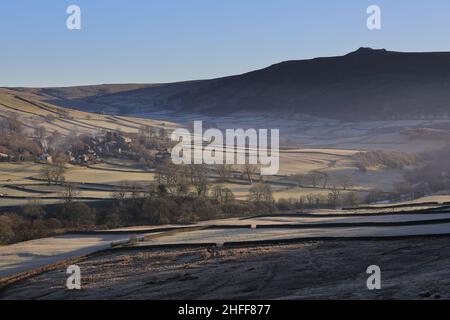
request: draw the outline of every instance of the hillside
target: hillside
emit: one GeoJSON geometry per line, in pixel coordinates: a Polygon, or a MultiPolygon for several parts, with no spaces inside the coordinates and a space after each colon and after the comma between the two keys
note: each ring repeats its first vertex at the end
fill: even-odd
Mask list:
{"type": "MultiPolygon", "coordinates": [[[[16,89],[15,90],[0,88],[0,119],[3,119],[10,115],[14,115],[31,132],[40,127],[44,127],[48,133],[57,132],[63,135],[67,135],[72,131],[79,133],[95,134],[102,130],[118,131],[128,133],[138,133],[142,126],[173,128],[175,124],[167,122],[148,119],[124,117],[107,115],[96,113],[89,113],[76,110],[63,108],[45,101],[49,97],[43,96],[44,90],[16,89]],[[35,93],[39,90],[39,94],[35,93]]],[[[87,88],[88,92],[100,92],[95,88],[87,88]]],[[[67,94],[77,94],[72,90],[66,90],[67,94]]],[[[86,94],[81,88],[76,92],[84,92],[80,95],[86,94]]],[[[111,92],[111,87],[107,88],[108,92],[111,92]]]]}
{"type": "Polygon", "coordinates": [[[371,120],[376,119],[407,119],[447,117],[450,110],[450,53],[404,53],[361,48],[356,51],[343,56],[284,62],[266,68],[241,75],[208,80],[152,85],[121,85],[65,88],[35,89],[34,92],[61,106],[69,106],[85,110],[127,114],[166,110],[189,112],[198,112],[210,115],[226,115],[241,111],[259,114],[281,114],[285,117],[295,114],[307,114],[322,117],[371,120]]]}

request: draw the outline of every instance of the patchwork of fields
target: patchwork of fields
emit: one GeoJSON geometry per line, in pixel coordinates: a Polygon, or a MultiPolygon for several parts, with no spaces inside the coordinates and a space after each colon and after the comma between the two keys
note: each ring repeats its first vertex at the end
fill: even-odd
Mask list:
{"type": "MultiPolygon", "coordinates": [[[[139,296],[154,298],[193,297],[175,288],[179,278],[166,277],[167,267],[172,263],[194,273],[214,259],[219,260],[218,270],[222,270],[223,257],[229,257],[237,270],[244,264],[237,261],[247,254],[261,253],[260,257],[248,264],[250,269],[265,268],[273,254],[288,260],[305,256],[308,247],[326,248],[334,259],[330,265],[342,264],[341,249],[329,248],[334,244],[338,247],[366,247],[373,256],[382,251],[384,246],[399,250],[394,241],[404,241],[414,254],[415,239],[425,239],[433,244],[434,251],[441,245],[446,245],[450,236],[450,198],[445,192],[397,205],[372,205],[360,208],[303,210],[299,212],[281,212],[237,218],[197,221],[189,224],[154,226],[139,225],[108,230],[73,232],[58,236],[28,241],[0,247],[0,298],[68,298],[57,283],[68,263],[79,262],[90,274],[85,294],[76,298],[134,297],[132,292],[110,289],[121,282],[113,277],[102,284],[104,277],[96,272],[100,261],[106,274],[112,274],[113,265],[117,264],[123,278],[136,280],[134,260],[139,265],[149,263],[147,258],[168,259],[169,263],[161,262],[163,271],[147,281],[166,284],[170,290],[161,295],[144,292],[139,296]],[[21,291],[22,285],[33,289],[28,292],[21,291]]],[[[404,170],[372,165],[362,170],[355,158],[356,154],[376,149],[409,151],[418,152],[438,147],[443,141],[432,143],[422,140],[411,140],[399,132],[402,126],[422,126],[422,121],[404,123],[368,122],[357,126],[334,121],[320,122],[297,119],[293,122],[286,120],[272,124],[282,127],[286,138],[280,149],[280,170],[278,175],[263,178],[265,184],[269,186],[275,201],[282,199],[317,201],[312,196],[327,200],[337,193],[341,198],[354,193],[361,199],[376,189],[388,194],[404,176],[404,170]],[[305,182],[304,178],[314,173],[327,177],[320,182],[305,182]]],[[[73,186],[77,191],[72,201],[87,203],[109,201],[127,184],[143,194],[156,184],[161,168],[157,166],[150,167],[130,158],[109,156],[85,165],[64,163],[64,183],[49,183],[42,174],[55,165],[42,161],[0,162],[0,210],[4,212],[32,205],[62,204],[65,200],[66,184],[73,186]]],[[[173,121],[155,120],[139,117],[91,113],[58,107],[43,96],[28,90],[22,92],[0,88],[0,117],[13,114],[23,124],[26,132],[32,135],[36,128],[45,128],[45,132],[69,136],[83,134],[94,136],[102,132],[114,132],[122,134],[138,134],[144,125],[169,131],[184,125],[189,118],[166,116],[173,121]]],[[[225,180],[219,178],[216,170],[210,170],[207,177],[209,185],[232,191],[236,200],[246,200],[258,180],[246,179],[244,174],[232,171],[233,176],[225,180]]],[[[247,117],[240,122],[230,118],[216,119],[218,127],[225,127],[229,124],[260,127],[267,125],[267,119],[247,117]]],[[[269,280],[262,297],[303,297],[303,292],[281,293],[271,285],[269,280]]],[[[246,279],[235,290],[244,297],[246,279]]],[[[319,288],[312,296],[323,297],[325,288],[319,288]]],[[[177,270],[177,276],[184,281],[186,274],[177,270]]],[[[340,294],[346,296],[348,287],[343,286],[340,294]]],[[[267,272],[275,274],[272,264],[267,272]]],[[[206,297],[215,297],[212,290],[206,297]]],[[[259,292],[258,288],[250,288],[252,292],[259,292]]],[[[295,267],[290,263],[288,271],[295,267]]]]}
{"type": "MultiPolygon", "coordinates": [[[[281,152],[281,171],[278,176],[266,180],[272,187],[274,198],[297,198],[311,194],[327,195],[333,185],[333,181],[344,175],[352,175],[352,186],[351,191],[357,191],[363,194],[373,189],[389,190],[395,182],[401,179],[401,172],[393,170],[373,170],[362,174],[348,156],[333,156],[323,152],[323,156],[315,153],[301,151],[295,152],[290,151],[285,153],[281,152]],[[312,170],[322,171],[327,173],[331,181],[327,187],[318,186],[298,187],[294,181],[290,180],[290,176],[294,174],[301,174],[305,175],[312,170]]],[[[79,190],[77,197],[82,198],[111,199],[111,193],[125,181],[139,184],[144,188],[155,181],[155,172],[138,168],[136,163],[120,164],[109,164],[101,163],[87,167],[68,165],[65,174],[65,181],[75,183],[79,190]]],[[[43,168],[48,165],[39,163],[0,163],[0,206],[7,206],[25,204],[30,200],[39,199],[49,202],[58,202],[58,199],[45,199],[61,197],[64,188],[56,185],[48,186],[41,176],[43,168]]],[[[248,196],[251,186],[243,179],[238,183],[217,183],[230,189],[238,199],[244,199],[248,196]]]]}
{"type": "MultiPolygon", "coordinates": [[[[238,250],[242,252],[251,252],[257,249],[262,260],[270,252],[281,255],[286,249],[293,250],[290,259],[301,259],[304,246],[327,246],[331,243],[341,243],[340,248],[349,248],[364,243],[368,250],[358,254],[367,254],[383,250],[397,250],[403,242],[403,249],[408,244],[426,240],[428,244],[441,245],[448,242],[450,235],[450,213],[448,205],[425,205],[419,206],[403,206],[404,212],[394,213],[387,208],[366,209],[366,213],[346,212],[337,211],[329,216],[320,213],[272,215],[242,219],[231,219],[210,221],[188,226],[177,226],[128,228],[79,234],[73,234],[57,237],[26,242],[0,248],[0,285],[6,286],[1,293],[0,298],[35,298],[45,292],[47,297],[68,298],[66,289],[54,284],[64,273],[66,265],[75,261],[83,268],[84,274],[91,274],[83,284],[85,289],[79,297],[112,298],[121,291],[119,282],[113,280],[104,282],[103,274],[120,270],[120,278],[129,280],[136,277],[137,259],[148,253],[160,257],[171,255],[171,265],[175,266],[186,261],[181,251],[201,251],[212,256],[198,258],[196,263],[183,264],[185,272],[192,273],[211,259],[222,257],[227,251],[238,250]],[[101,264],[101,271],[97,260],[115,260],[119,257],[131,257],[132,264],[124,264],[120,262],[114,270],[109,270],[108,264],[101,264]],[[21,291],[22,286],[34,288],[30,291],[21,291]],[[137,237],[138,241],[129,242],[130,237],[137,237]],[[106,292],[101,288],[110,288],[106,292]]],[[[343,271],[350,272],[354,265],[343,264],[332,249],[328,254],[336,259],[329,263],[338,264],[343,271]]],[[[177,278],[167,278],[165,282],[167,287],[177,284],[177,278]]],[[[174,292],[169,298],[180,298],[185,297],[181,292],[174,292]]],[[[131,298],[135,296],[130,292],[124,292],[122,298],[131,298]]],[[[265,262],[254,262],[254,268],[261,268],[265,262]]],[[[236,262],[236,267],[244,265],[240,257],[236,262]]],[[[413,255],[416,250],[414,246],[409,249],[413,255]]],[[[144,266],[150,267],[147,261],[144,266]]],[[[429,277],[436,277],[433,273],[429,277]]],[[[342,294],[347,292],[344,288],[342,294]]]]}

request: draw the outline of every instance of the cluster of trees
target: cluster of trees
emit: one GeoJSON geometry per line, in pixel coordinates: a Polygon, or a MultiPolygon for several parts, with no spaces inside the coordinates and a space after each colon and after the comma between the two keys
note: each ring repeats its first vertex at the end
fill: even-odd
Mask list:
{"type": "Polygon", "coordinates": [[[375,190],[366,196],[365,203],[370,203],[387,200],[392,201],[400,201],[416,199],[441,191],[450,190],[450,145],[439,150],[415,155],[399,152],[390,152],[376,151],[356,154],[355,157],[359,162],[360,167],[365,171],[368,166],[381,165],[391,168],[405,169],[403,180],[394,184],[393,190],[387,193],[375,190]]]}
{"type": "Polygon", "coordinates": [[[180,195],[184,196],[192,192],[199,196],[205,196],[210,187],[210,182],[208,177],[209,171],[208,167],[204,165],[176,165],[169,161],[157,167],[156,181],[160,190],[159,191],[163,194],[180,195]]]}
{"type": "Polygon", "coordinates": [[[421,197],[428,194],[444,190],[450,190],[450,146],[446,146],[440,150],[433,152],[428,152],[420,155],[420,161],[421,165],[414,169],[407,171],[404,176],[405,181],[397,185],[397,189],[401,192],[414,198],[421,197]]]}
{"type": "Polygon", "coordinates": [[[318,194],[312,193],[305,196],[301,196],[298,198],[280,198],[275,204],[276,209],[281,210],[294,210],[317,209],[321,209],[325,208],[334,209],[338,207],[352,207],[356,206],[364,201],[359,195],[358,193],[354,192],[343,193],[338,189],[334,189],[327,194],[318,194]]]}
{"type": "Polygon", "coordinates": [[[156,157],[158,151],[167,150],[171,148],[173,144],[170,140],[167,131],[164,127],[158,128],[150,126],[144,125],[140,127],[138,134],[129,134],[132,139],[132,141],[128,155],[130,159],[137,161],[144,167],[154,167],[158,164],[158,160],[156,157]]]}
{"type": "Polygon", "coordinates": [[[216,175],[217,175],[220,182],[225,182],[229,181],[233,178],[238,178],[246,180],[248,184],[252,184],[256,182],[260,182],[263,180],[261,176],[261,170],[260,165],[251,164],[235,165],[225,164],[217,165],[212,168],[216,175]]]}
{"type": "Polygon", "coordinates": [[[79,202],[63,204],[60,209],[55,211],[47,211],[45,206],[38,203],[34,203],[24,207],[18,212],[4,213],[0,215],[0,244],[8,244],[60,234],[66,231],[73,230],[80,230],[93,229],[96,224],[96,212],[87,205],[79,202]]]}
{"type": "Polygon", "coordinates": [[[170,196],[158,193],[149,193],[147,196],[138,198],[126,198],[121,201],[117,201],[111,204],[110,210],[106,211],[103,221],[108,227],[116,227],[126,225],[156,225],[176,223],[192,223],[203,220],[249,214],[255,210],[256,204],[244,201],[236,201],[230,190],[225,190],[215,189],[213,195],[209,197],[177,196],[170,196]]]}
{"type": "Polygon", "coordinates": [[[273,191],[270,185],[262,182],[254,184],[250,189],[246,200],[237,200],[231,190],[218,185],[205,189],[201,188],[202,192],[194,192],[188,193],[180,186],[185,186],[186,181],[191,179],[188,175],[184,176],[180,175],[180,180],[163,180],[159,184],[155,184],[150,190],[144,191],[136,185],[124,183],[122,189],[114,193],[115,200],[104,218],[104,223],[110,227],[117,227],[122,225],[145,224],[157,225],[171,223],[192,223],[202,220],[248,215],[258,213],[262,214],[286,210],[298,210],[322,208],[334,208],[342,206],[356,206],[364,200],[355,192],[344,192],[337,188],[331,188],[329,194],[318,194],[312,193],[302,197],[274,200],[273,191]],[[179,185],[174,181],[182,181],[179,185]]]}
{"type": "Polygon", "coordinates": [[[262,182],[259,165],[226,165],[208,166],[203,164],[185,165],[175,165],[170,160],[157,166],[157,171],[156,180],[159,186],[164,189],[161,191],[174,195],[186,195],[193,193],[197,196],[202,196],[206,195],[211,187],[211,179],[214,178],[220,182],[225,182],[229,181],[236,176],[247,181],[251,185],[262,182]]]}
{"type": "Polygon", "coordinates": [[[119,224],[151,224],[180,223],[190,223],[200,220],[249,214],[253,212],[269,212],[273,209],[275,204],[270,186],[262,183],[255,184],[251,187],[247,201],[237,200],[231,189],[218,185],[211,185],[209,178],[210,171],[207,166],[199,165],[180,166],[168,163],[158,168],[156,183],[146,190],[134,183],[123,182],[120,188],[111,195],[115,200],[111,209],[112,216],[104,221],[114,221],[115,226],[119,224]]]}
{"type": "Polygon", "coordinates": [[[35,203],[25,207],[19,212],[0,214],[0,244],[9,244],[58,234],[69,231],[92,230],[98,228],[111,228],[136,225],[157,225],[177,223],[193,223],[198,221],[216,218],[247,215],[256,212],[271,212],[273,205],[270,188],[255,187],[253,201],[240,201],[236,200],[231,190],[217,186],[211,189],[211,194],[198,196],[190,195],[183,196],[167,194],[161,186],[157,186],[145,192],[133,185],[124,184],[124,190],[116,192],[116,199],[97,208],[91,208],[85,203],[74,201],[78,190],[72,185],[66,184],[64,195],[64,203],[58,209],[46,210],[45,206],[35,203]]]}
{"type": "Polygon", "coordinates": [[[114,194],[114,201],[106,202],[97,208],[91,208],[85,203],[75,201],[78,194],[76,187],[69,183],[64,183],[64,202],[59,208],[50,210],[38,203],[31,203],[15,213],[5,213],[0,216],[0,244],[8,244],[58,234],[69,231],[91,230],[97,228],[111,228],[136,225],[155,225],[179,223],[194,223],[200,220],[205,220],[237,216],[243,216],[257,213],[270,213],[276,210],[285,210],[315,208],[327,206],[335,207],[346,201],[353,205],[359,200],[354,193],[343,196],[339,190],[334,190],[327,196],[316,195],[312,194],[298,199],[281,199],[275,202],[270,184],[256,183],[250,188],[247,200],[237,200],[230,189],[217,185],[205,189],[202,176],[202,170],[197,170],[194,174],[186,175],[179,185],[166,178],[159,183],[145,190],[139,185],[124,182],[114,194]],[[185,193],[181,187],[185,183],[191,183],[195,185],[195,192],[185,193]]]}
{"type": "MultiPolygon", "coordinates": [[[[18,117],[16,113],[5,113],[0,119],[0,153],[6,154],[10,156],[10,161],[35,161],[36,157],[45,153],[62,163],[67,161],[67,151],[71,151],[74,154],[81,154],[90,150],[98,151],[96,148],[100,141],[104,141],[107,134],[105,131],[98,132],[95,137],[87,134],[79,134],[75,126],[71,131],[69,135],[64,136],[57,132],[48,133],[45,127],[33,122],[34,130],[30,130],[18,117]],[[45,151],[42,144],[45,143],[45,151]]],[[[129,149],[119,155],[138,161],[143,165],[149,167],[153,167],[156,163],[156,155],[159,150],[169,149],[173,143],[168,139],[167,130],[163,128],[157,128],[143,125],[137,133],[127,135],[133,140],[129,145],[129,149]]],[[[70,118],[70,114],[68,110],[62,109],[58,111],[58,115],[63,118],[70,118]]],[[[49,123],[53,122],[57,119],[54,114],[48,114],[43,118],[49,123]]],[[[121,130],[117,130],[118,134],[121,130]]]]}
{"type": "MultiPolygon", "coordinates": [[[[58,234],[69,231],[92,230],[98,228],[111,228],[138,225],[187,224],[203,220],[249,215],[257,213],[271,213],[276,210],[299,210],[319,208],[335,208],[339,206],[353,206],[359,204],[361,200],[356,193],[342,193],[341,189],[332,188],[328,194],[311,194],[296,198],[274,200],[273,193],[270,185],[263,183],[256,183],[250,188],[247,200],[238,200],[230,189],[217,185],[210,187],[205,174],[200,167],[190,173],[183,171],[178,171],[174,174],[161,173],[158,182],[149,188],[133,183],[123,182],[118,190],[113,193],[113,201],[103,203],[98,207],[93,208],[84,203],[75,201],[78,191],[74,184],[64,183],[64,202],[56,209],[49,210],[38,203],[32,203],[24,207],[20,212],[0,214],[0,244],[8,244],[58,234]],[[187,192],[188,188],[193,186],[193,192],[187,192]]],[[[185,170],[188,168],[178,168],[178,170],[185,170]]]]}
{"type": "Polygon", "coordinates": [[[187,224],[210,219],[249,215],[257,213],[271,213],[276,210],[299,210],[321,208],[335,208],[339,206],[356,206],[361,200],[356,192],[343,194],[339,189],[332,189],[328,195],[312,194],[296,198],[274,200],[270,185],[263,183],[256,183],[250,188],[247,200],[237,200],[230,189],[216,185],[202,192],[180,193],[178,188],[172,189],[178,191],[173,193],[167,191],[171,189],[166,184],[156,184],[145,190],[139,185],[124,182],[114,194],[114,201],[106,202],[97,208],[91,208],[85,203],[75,201],[78,192],[74,185],[65,182],[64,202],[59,208],[50,210],[38,203],[33,203],[22,208],[20,212],[0,214],[0,244],[7,244],[54,235],[69,231],[92,230],[98,228],[113,228],[137,225],[187,224]]]}
{"type": "MultiPolygon", "coordinates": [[[[78,139],[78,135],[75,133],[64,136],[57,132],[53,132],[49,133],[45,127],[36,122],[32,123],[34,129],[30,130],[18,117],[16,113],[5,113],[0,119],[0,152],[10,156],[10,161],[35,161],[38,156],[47,153],[57,162],[65,162],[65,152],[69,146],[73,143],[73,140],[78,139]],[[45,145],[45,151],[43,145],[45,145]]],[[[55,116],[51,114],[45,117],[47,122],[51,122],[55,120],[55,116]]]]}
{"type": "Polygon", "coordinates": [[[61,227],[61,225],[58,219],[53,220],[51,219],[33,219],[29,217],[25,217],[22,215],[14,213],[9,213],[0,215],[0,244],[7,244],[25,241],[32,239],[44,237],[51,235],[50,230],[56,230],[61,227]]]}
{"type": "Polygon", "coordinates": [[[51,165],[47,165],[42,168],[41,171],[41,179],[45,180],[46,181],[48,185],[55,184],[64,184],[65,180],[65,176],[64,175],[66,171],[66,170],[65,166],[63,162],[58,162],[56,163],[51,165]]]}
{"type": "Polygon", "coordinates": [[[39,143],[30,135],[25,133],[25,126],[18,118],[16,114],[12,113],[5,113],[0,119],[0,153],[6,154],[10,156],[10,160],[21,161],[34,160],[36,156],[42,153],[42,149],[39,143]]]}
{"type": "Polygon", "coordinates": [[[367,196],[365,202],[369,203],[386,200],[393,201],[400,201],[417,199],[437,192],[450,190],[450,145],[437,151],[419,154],[416,158],[416,166],[405,171],[404,176],[404,180],[398,182],[394,184],[393,190],[388,193],[375,190],[367,196]]]}
{"type": "Polygon", "coordinates": [[[402,152],[390,151],[383,151],[379,150],[379,151],[360,152],[352,156],[356,162],[361,171],[366,171],[368,167],[373,167],[380,166],[391,169],[402,169],[406,167],[416,165],[417,161],[417,155],[402,152]]]}
{"type": "Polygon", "coordinates": [[[60,137],[59,143],[50,143],[52,149],[62,150],[63,155],[67,150],[71,152],[73,156],[86,155],[92,155],[88,161],[97,161],[104,157],[112,156],[125,158],[136,161],[146,167],[154,167],[156,162],[156,155],[159,150],[164,150],[170,148],[171,144],[167,136],[165,128],[159,129],[147,126],[142,126],[138,133],[131,133],[123,134],[118,128],[114,131],[101,130],[97,133],[93,134],[79,134],[75,131],[66,137],[60,137]],[[129,139],[129,142],[124,143],[123,139],[129,139]]]}
{"type": "Polygon", "coordinates": [[[340,175],[331,180],[330,176],[326,172],[318,171],[313,171],[307,174],[296,174],[291,176],[290,179],[296,182],[298,187],[306,187],[321,188],[325,189],[327,188],[331,188],[335,189],[339,187],[343,190],[346,190],[352,186],[352,179],[351,175],[340,175]]]}

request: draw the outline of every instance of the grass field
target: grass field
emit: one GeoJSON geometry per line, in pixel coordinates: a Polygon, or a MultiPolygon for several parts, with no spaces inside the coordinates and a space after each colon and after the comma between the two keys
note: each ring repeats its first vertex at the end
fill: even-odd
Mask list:
{"type": "MultiPolygon", "coordinates": [[[[279,120],[272,125],[283,127],[284,133],[298,141],[297,146],[304,142],[303,147],[296,147],[289,144],[280,146],[280,175],[266,179],[273,189],[275,199],[286,198],[297,198],[311,194],[327,196],[333,186],[339,187],[339,180],[344,176],[351,176],[351,190],[364,195],[371,190],[377,189],[389,192],[395,183],[402,180],[403,170],[371,168],[366,172],[361,172],[352,157],[355,153],[376,148],[391,150],[397,145],[403,149],[412,143],[418,149],[425,150],[433,145],[429,142],[416,140],[412,141],[394,130],[401,126],[421,126],[421,121],[400,121],[393,123],[380,121],[352,124],[329,121],[322,124],[316,121],[297,121],[279,120]],[[328,185],[324,188],[319,185],[314,188],[304,185],[298,188],[290,176],[295,175],[306,175],[314,171],[319,171],[327,174],[329,178],[328,185]],[[312,147],[311,141],[317,141],[316,146],[312,147]]],[[[58,132],[64,135],[79,133],[95,134],[103,130],[116,130],[126,133],[137,133],[140,127],[144,125],[170,130],[180,126],[174,122],[116,115],[83,112],[78,110],[61,108],[50,103],[45,95],[36,95],[32,89],[19,91],[0,88],[0,116],[10,113],[16,114],[30,132],[39,126],[45,127],[48,132],[58,132]]],[[[145,170],[137,161],[109,158],[86,167],[68,165],[65,175],[66,180],[87,188],[89,184],[105,184],[115,187],[125,181],[145,186],[155,180],[155,170],[145,170]]],[[[12,199],[12,197],[36,198],[57,197],[61,195],[62,188],[54,187],[52,191],[42,186],[43,182],[38,180],[44,165],[29,162],[18,164],[0,163],[0,194],[9,195],[10,199],[0,198],[0,206],[26,203],[28,199],[12,199]],[[20,188],[10,188],[18,185],[20,188]]],[[[78,196],[85,198],[109,198],[112,192],[99,187],[92,186],[87,189],[82,187],[78,196]]],[[[240,183],[228,183],[224,185],[233,191],[238,199],[245,199],[251,187],[243,179],[240,183]]],[[[262,126],[267,119],[249,117],[242,120],[248,126],[256,123],[262,126]]],[[[228,119],[231,125],[236,119],[228,119]]],[[[218,124],[224,125],[228,122],[221,123],[219,118],[218,124]]],[[[238,120],[234,125],[240,125],[238,120]]]]}
{"type": "MultiPolygon", "coordinates": [[[[108,185],[112,187],[118,187],[125,181],[129,183],[136,183],[144,186],[155,181],[155,173],[142,171],[138,169],[127,169],[124,171],[123,167],[105,164],[93,167],[67,166],[65,177],[67,182],[75,183],[81,188],[77,197],[111,198],[111,192],[95,185],[108,185]],[[92,190],[83,190],[87,188],[92,190]]],[[[0,194],[17,197],[25,197],[35,199],[46,197],[58,197],[63,193],[64,188],[58,185],[47,185],[45,181],[41,180],[41,171],[45,165],[36,163],[24,163],[20,164],[0,163],[0,173],[2,177],[0,181],[0,194]],[[16,187],[20,187],[21,190],[10,188],[11,186],[16,187]]],[[[275,199],[284,198],[296,198],[310,194],[316,194],[327,195],[331,189],[316,187],[318,188],[298,188],[294,186],[285,185],[281,185],[275,182],[271,184],[275,199]]],[[[231,189],[238,199],[244,199],[248,196],[251,185],[243,181],[243,183],[220,183],[219,185],[231,189]]],[[[9,201],[0,198],[0,206],[22,203],[26,204],[28,199],[9,201]]]]}
{"type": "Polygon", "coordinates": [[[178,126],[174,123],[165,121],[157,121],[149,119],[113,116],[101,114],[83,112],[73,109],[64,109],[46,102],[44,98],[29,92],[21,93],[7,89],[0,88],[0,114],[15,113],[30,130],[38,126],[45,127],[48,132],[56,132],[66,135],[73,131],[81,133],[95,133],[101,130],[105,130],[120,131],[126,133],[137,133],[140,127],[145,125],[169,130],[178,126]],[[53,116],[49,122],[49,115],[53,116]]]}
{"type": "MultiPolygon", "coordinates": [[[[426,202],[450,202],[450,196],[443,193],[408,202],[399,207],[372,206],[339,210],[340,205],[334,205],[335,209],[291,209],[283,209],[270,216],[255,212],[243,219],[238,212],[235,218],[202,221],[192,224],[196,228],[181,230],[189,225],[165,225],[160,227],[172,230],[154,230],[155,226],[138,225],[114,230],[91,231],[84,234],[69,234],[19,243],[0,247],[0,256],[7,257],[0,260],[0,277],[32,270],[68,259],[110,248],[112,242],[130,240],[138,233],[146,236],[135,246],[188,246],[193,243],[213,245],[212,253],[223,249],[224,243],[238,243],[241,247],[248,241],[261,241],[268,244],[286,241],[291,242],[333,238],[340,245],[332,250],[348,246],[344,238],[374,238],[448,235],[450,228],[450,219],[447,211],[428,213],[439,206],[435,204],[422,204],[426,202]],[[296,215],[295,211],[301,211],[302,215],[296,215]]],[[[404,170],[370,167],[364,172],[360,169],[353,156],[357,153],[375,149],[396,150],[396,146],[405,151],[421,151],[437,147],[441,142],[412,141],[397,132],[383,133],[386,123],[367,124],[367,128],[355,128],[341,124],[325,125],[305,123],[305,128],[290,127],[290,138],[298,142],[295,146],[286,144],[281,146],[279,174],[262,179],[271,187],[274,200],[300,198],[312,205],[320,198],[325,206],[334,192],[339,192],[342,199],[350,192],[357,194],[361,199],[375,189],[390,192],[395,184],[403,179],[404,170]],[[326,173],[327,180],[325,184],[319,183],[314,186],[309,182],[298,183],[294,175],[306,177],[313,172],[326,173]],[[351,183],[345,187],[341,185],[343,177],[351,177],[351,183]]],[[[43,125],[47,131],[68,135],[85,133],[93,135],[105,130],[126,133],[137,133],[143,125],[170,130],[182,125],[173,122],[122,116],[90,113],[57,107],[30,91],[20,93],[6,89],[0,89],[0,117],[13,112],[30,132],[43,125]]],[[[134,160],[108,157],[85,166],[65,164],[65,182],[73,183],[76,189],[75,200],[90,203],[111,199],[115,191],[122,189],[125,183],[139,187],[141,192],[148,191],[156,178],[158,167],[145,168],[142,163],[134,160]]],[[[49,184],[42,178],[42,173],[49,164],[34,162],[10,163],[0,162],[0,205],[3,211],[22,212],[16,208],[38,203],[43,205],[63,203],[66,187],[58,184],[49,184]]],[[[246,200],[253,186],[244,177],[236,174],[236,167],[229,182],[219,184],[216,173],[209,176],[210,187],[219,185],[232,191],[238,200],[246,200]]],[[[369,246],[376,254],[385,248],[381,246],[369,246]]],[[[114,259],[115,253],[104,257],[114,259]]]]}

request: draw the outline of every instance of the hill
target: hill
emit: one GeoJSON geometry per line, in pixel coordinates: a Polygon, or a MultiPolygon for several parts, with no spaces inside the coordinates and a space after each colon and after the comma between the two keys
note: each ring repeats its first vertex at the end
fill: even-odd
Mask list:
{"type": "Polygon", "coordinates": [[[356,51],[343,56],[281,62],[264,69],[240,75],[216,79],[163,84],[139,85],[109,85],[86,87],[34,89],[34,93],[41,95],[53,103],[91,111],[101,111],[124,114],[142,113],[152,111],[170,110],[180,112],[197,112],[210,115],[227,115],[242,111],[257,114],[273,114],[290,117],[294,114],[307,114],[320,117],[373,120],[374,119],[412,119],[448,117],[450,109],[450,53],[405,53],[361,48],[356,51]]]}
{"type": "MultiPolygon", "coordinates": [[[[44,127],[48,133],[56,132],[63,135],[68,135],[72,132],[94,134],[102,130],[111,131],[118,131],[126,133],[138,133],[143,126],[148,126],[158,128],[162,127],[167,128],[173,128],[174,124],[169,122],[138,118],[114,116],[97,113],[90,113],[61,107],[45,101],[51,96],[44,95],[44,91],[52,89],[12,89],[0,88],[0,120],[13,116],[23,123],[26,129],[32,132],[38,128],[44,127]]],[[[90,93],[96,95],[103,90],[110,92],[114,90],[114,86],[107,86],[106,90],[103,86],[72,89],[60,89],[68,95],[77,95],[85,97],[90,93]]]]}

